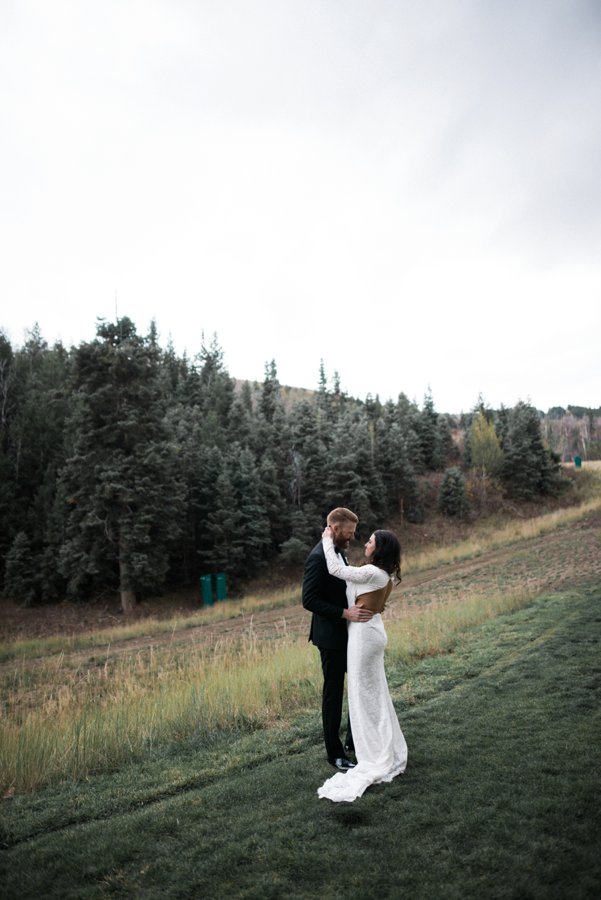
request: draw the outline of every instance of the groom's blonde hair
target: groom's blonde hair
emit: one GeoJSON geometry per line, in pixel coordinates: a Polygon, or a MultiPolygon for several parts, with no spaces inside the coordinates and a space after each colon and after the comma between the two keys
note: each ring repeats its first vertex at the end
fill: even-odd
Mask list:
{"type": "Polygon", "coordinates": [[[356,514],[347,508],[339,507],[330,512],[327,517],[327,524],[330,526],[334,524],[341,524],[345,522],[350,522],[356,525],[359,520],[356,514]]]}

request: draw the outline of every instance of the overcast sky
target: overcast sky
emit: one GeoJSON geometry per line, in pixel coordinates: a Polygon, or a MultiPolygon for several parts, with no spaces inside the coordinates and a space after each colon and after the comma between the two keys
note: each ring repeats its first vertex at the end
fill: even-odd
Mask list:
{"type": "Polygon", "coordinates": [[[143,333],[156,318],[161,340],[192,356],[216,332],[231,376],[262,381],[265,364],[274,357],[282,384],[316,388],[320,362],[354,396],[396,397],[401,390],[420,404],[429,385],[440,412],[472,409],[480,392],[492,407],[528,399],[540,409],[569,404],[601,406],[601,0],[194,0],[0,0],[0,326],[16,346],[37,320],[46,339],[74,343],[94,338],[97,317],[129,316],[143,333]]]}

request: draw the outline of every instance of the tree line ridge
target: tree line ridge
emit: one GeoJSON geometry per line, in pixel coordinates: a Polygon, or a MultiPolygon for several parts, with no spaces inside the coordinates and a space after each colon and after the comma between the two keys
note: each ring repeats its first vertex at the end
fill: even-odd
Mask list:
{"type": "Polygon", "coordinates": [[[146,335],[139,334],[133,322],[125,316],[113,322],[98,321],[96,339],[68,349],[59,344],[49,347],[35,327],[22,347],[14,348],[0,331],[0,551],[4,593],[21,603],[52,602],[67,597],[84,601],[105,590],[120,590],[124,609],[130,608],[137,596],[196,581],[204,573],[223,572],[233,581],[247,578],[272,561],[300,562],[318,538],[326,511],[338,505],[353,507],[367,531],[402,514],[409,521],[419,522],[425,513],[421,480],[429,473],[441,473],[439,508],[450,517],[467,515],[474,500],[465,484],[497,484],[510,497],[529,500],[561,490],[560,458],[579,440],[584,458],[601,457],[601,428],[597,410],[543,417],[527,403],[492,411],[481,398],[470,413],[453,416],[437,412],[430,391],[420,407],[400,392],[396,400],[356,399],[342,392],[337,374],[330,385],[322,363],[317,390],[286,388],[279,384],[275,361],[266,364],[263,383],[238,382],[228,374],[216,336],[191,360],[159,345],[155,323],[146,335]]]}

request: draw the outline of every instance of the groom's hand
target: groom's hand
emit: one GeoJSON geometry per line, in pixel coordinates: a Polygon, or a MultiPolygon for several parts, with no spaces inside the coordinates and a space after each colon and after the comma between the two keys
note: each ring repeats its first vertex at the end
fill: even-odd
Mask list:
{"type": "Polygon", "coordinates": [[[355,622],[366,622],[370,620],[374,614],[371,610],[355,605],[347,609],[343,610],[343,618],[355,622]]]}

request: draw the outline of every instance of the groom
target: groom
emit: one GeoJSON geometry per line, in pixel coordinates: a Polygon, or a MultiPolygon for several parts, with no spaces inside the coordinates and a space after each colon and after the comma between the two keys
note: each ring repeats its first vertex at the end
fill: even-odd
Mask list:
{"type": "MultiPolygon", "coordinates": [[[[320,651],[324,681],[322,699],[322,717],[324,737],[328,761],[339,770],[345,771],[356,765],[348,759],[339,736],[341,721],[347,657],[347,620],[356,621],[366,612],[358,607],[347,608],[346,581],[329,575],[321,539],[306,559],[302,591],[302,601],[304,608],[312,612],[312,617],[309,639],[320,651]]],[[[328,514],[327,523],[331,528],[335,550],[346,564],[345,551],[354,537],[359,518],[349,509],[338,507],[328,514]]],[[[349,751],[353,749],[351,725],[349,721],[345,747],[349,751]]]]}

